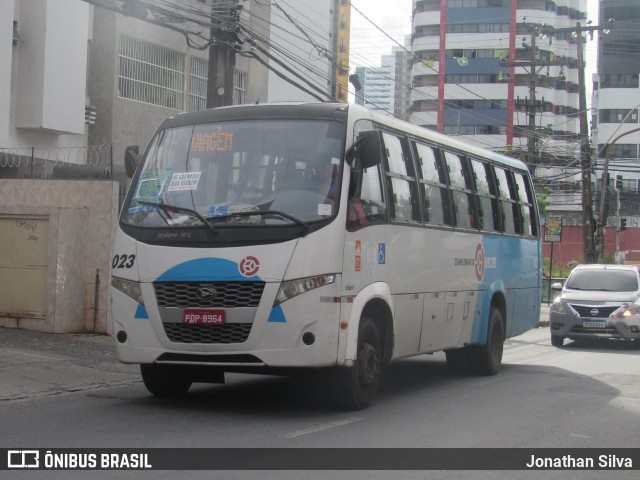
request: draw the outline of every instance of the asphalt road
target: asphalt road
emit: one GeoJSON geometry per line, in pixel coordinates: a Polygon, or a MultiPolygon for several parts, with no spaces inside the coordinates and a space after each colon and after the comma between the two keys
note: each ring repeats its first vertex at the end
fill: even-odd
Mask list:
{"type": "MultiPolygon", "coordinates": [[[[220,447],[401,448],[471,447],[544,448],[640,448],[638,429],[640,410],[640,351],[625,343],[568,343],[561,350],[550,345],[548,328],[541,327],[507,342],[502,370],[496,377],[471,377],[450,375],[442,354],[407,359],[391,366],[385,373],[385,382],[374,405],[365,411],[345,412],[330,405],[322,391],[309,384],[276,377],[228,375],[227,385],[197,385],[182,399],[165,400],[151,397],[141,383],[136,367],[115,362],[112,339],[100,336],[39,334],[25,331],[0,329],[0,446],[7,448],[75,448],[220,447]]],[[[188,478],[285,478],[367,478],[542,478],[565,479],[577,477],[577,471],[445,472],[404,470],[395,472],[381,471],[300,472],[294,471],[228,472],[190,472],[188,478]]],[[[10,478],[152,478],[187,478],[178,472],[11,472],[10,478]]],[[[579,472],[580,478],[637,478],[637,471],[579,472]]]]}

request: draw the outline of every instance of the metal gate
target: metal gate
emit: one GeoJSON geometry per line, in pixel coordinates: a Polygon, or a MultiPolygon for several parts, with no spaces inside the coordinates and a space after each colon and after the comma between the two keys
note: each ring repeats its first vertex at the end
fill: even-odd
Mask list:
{"type": "Polygon", "coordinates": [[[12,215],[0,215],[0,316],[24,318],[45,317],[47,306],[48,238],[48,216],[12,215]]]}

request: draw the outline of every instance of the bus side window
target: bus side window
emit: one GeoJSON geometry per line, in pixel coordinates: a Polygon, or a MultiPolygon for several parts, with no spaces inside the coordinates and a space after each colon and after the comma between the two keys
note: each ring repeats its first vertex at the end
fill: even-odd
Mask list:
{"type": "Polygon", "coordinates": [[[497,186],[497,190],[499,197],[499,207],[500,205],[503,232],[511,234],[517,233],[516,225],[517,213],[517,205],[515,202],[515,198],[512,197],[512,191],[509,184],[508,173],[505,169],[497,167],[494,168],[497,186]]]}
{"type": "Polygon", "coordinates": [[[520,213],[522,232],[524,235],[531,236],[538,236],[538,229],[534,206],[534,198],[531,184],[527,181],[527,177],[523,173],[513,172],[517,194],[520,204],[520,213]]]}
{"type": "Polygon", "coordinates": [[[410,152],[408,148],[406,139],[387,132],[382,132],[383,148],[387,162],[388,168],[387,172],[388,184],[390,191],[389,195],[391,200],[390,205],[392,208],[392,219],[396,221],[413,222],[420,221],[420,215],[417,203],[417,195],[414,169],[410,152]]]}
{"type": "Polygon", "coordinates": [[[443,151],[446,162],[454,208],[455,226],[474,229],[479,228],[476,211],[475,200],[472,190],[471,173],[467,164],[465,157],[448,151],[443,151]]]}
{"type": "Polygon", "coordinates": [[[480,229],[487,231],[500,231],[500,221],[498,204],[494,194],[493,181],[489,164],[475,159],[470,159],[475,183],[478,202],[478,220],[480,229]]]}
{"type": "Polygon", "coordinates": [[[440,225],[452,224],[450,217],[448,195],[448,191],[446,187],[446,177],[444,173],[444,167],[436,149],[432,147],[418,142],[413,143],[418,164],[418,175],[423,202],[422,211],[425,223],[440,225]]]}
{"type": "Polygon", "coordinates": [[[381,169],[379,165],[365,169],[361,172],[352,172],[352,175],[357,175],[361,177],[353,182],[354,188],[353,192],[350,192],[347,209],[347,228],[355,228],[373,223],[378,223],[385,222],[387,217],[387,210],[381,178],[381,169]]]}

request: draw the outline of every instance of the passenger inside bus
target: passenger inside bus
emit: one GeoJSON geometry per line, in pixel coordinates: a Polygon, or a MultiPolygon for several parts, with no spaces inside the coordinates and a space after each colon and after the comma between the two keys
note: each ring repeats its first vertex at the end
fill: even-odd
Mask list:
{"type": "Polygon", "coordinates": [[[327,156],[322,155],[317,157],[308,167],[308,177],[304,187],[318,192],[324,195],[327,203],[335,203],[337,196],[337,183],[338,169],[332,158],[327,156]]]}

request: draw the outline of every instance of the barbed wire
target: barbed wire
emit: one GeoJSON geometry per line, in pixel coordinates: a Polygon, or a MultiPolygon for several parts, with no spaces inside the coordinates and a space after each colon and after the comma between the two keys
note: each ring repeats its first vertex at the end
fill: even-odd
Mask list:
{"type": "Polygon", "coordinates": [[[74,166],[111,167],[112,159],[111,151],[112,145],[92,145],[94,146],[78,147],[0,147],[0,167],[4,168],[21,167],[35,167],[39,166],[56,167],[74,166]]]}

